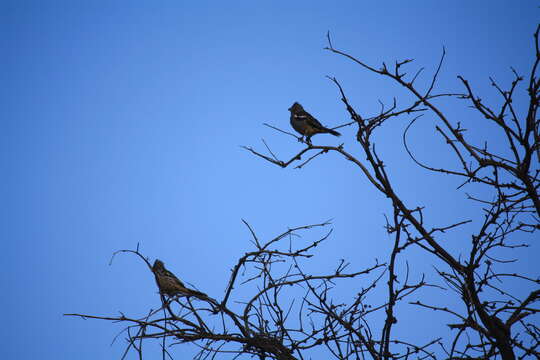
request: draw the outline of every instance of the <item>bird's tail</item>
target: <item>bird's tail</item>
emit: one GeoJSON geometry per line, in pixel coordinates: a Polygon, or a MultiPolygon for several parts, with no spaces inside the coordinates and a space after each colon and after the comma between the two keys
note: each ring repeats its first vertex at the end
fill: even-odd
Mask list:
{"type": "Polygon", "coordinates": [[[338,132],[334,130],[326,128],[327,132],[335,136],[340,136],[342,135],[338,132]]]}
{"type": "Polygon", "coordinates": [[[204,293],[196,290],[191,289],[187,289],[188,291],[187,295],[193,296],[204,299],[209,297],[204,293]]]}

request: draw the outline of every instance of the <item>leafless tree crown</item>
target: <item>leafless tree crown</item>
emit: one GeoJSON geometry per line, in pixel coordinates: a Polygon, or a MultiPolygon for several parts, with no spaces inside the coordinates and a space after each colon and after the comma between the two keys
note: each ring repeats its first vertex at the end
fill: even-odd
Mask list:
{"type": "MultiPolygon", "coordinates": [[[[68,314],[125,323],[128,343],[125,355],[132,350],[142,358],[144,344],[151,338],[162,344],[163,358],[172,357],[171,346],[190,342],[198,347],[197,359],[251,356],[261,359],[300,359],[317,358],[395,360],[400,359],[517,359],[540,358],[539,302],[540,298],[540,275],[510,271],[521,248],[530,246],[540,226],[540,120],[537,115],[540,99],[540,80],[537,74],[540,61],[539,26],[534,34],[534,59],[529,73],[523,76],[513,69],[513,81],[505,86],[489,78],[494,91],[500,98],[498,106],[486,105],[467,79],[457,76],[463,88],[459,93],[439,93],[435,88],[446,54],[444,50],[437,68],[425,87],[416,84],[424,68],[410,74],[404,72],[414,61],[410,59],[376,67],[334,47],[329,34],[327,50],[348,59],[367,71],[389,79],[410,94],[412,101],[401,108],[396,100],[375,114],[363,114],[351,104],[340,81],[330,76],[352,121],[335,128],[353,127],[356,134],[351,145],[327,146],[304,142],[302,149],[287,160],[280,160],[264,141],[268,154],[246,147],[252,154],[280,167],[302,168],[331,151],[354,164],[374,187],[388,199],[391,207],[385,226],[393,242],[392,250],[384,261],[375,261],[362,269],[352,269],[347,260],[338,261],[332,271],[319,274],[304,270],[321,242],[326,242],[331,234],[328,222],[289,229],[273,238],[262,240],[246,221],[253,248],[237,259],[222,298],[216,299],[193,289],[192,296],[161,296],[162,306],[141,317],[68,314]],[[373,135],[387,123],[403,118],[409,121],[403,134],[404,149],[416,164],[428,171],[462,179],[461,192],[473,183],[489,193],[489,198],[467,194],[468,199],[482,205],[480,219],[457,221],[434,227],[426,225],[424,208],[407,203],[396,189],[389,170],[378,153],[373,135]],[[453,164],[425,164],[416,157],[407,141],[407,133],[417,118],[428,114],[436,119],[434,135],[441,138],[455,157],[453,164]],[[397,331],[399,310],[404,305],[411,305],[419,312],[428,310],[445,315],[450,320],[446,335],[432,338],[430,333],[410,337],[403,331],[397,331]],[[411,274],[406,257],[410,249],[420,249],[433,264],[433,274],[411,274]],[[457,121],[441,108],[441,103],[454,99],[473,109],[477,116],[474,122],[457,121]],[[504,147],[489,147],[487,142],[477,143],[472,140],[482,137],[481,121],[491,122],[504,140],[504,147]],[[460,237],[460,252],[448,249],[444,240],[465,224],[474,229],[467,239],[460,237]],[[341,285],[354,286],[355,292],[347,302],[338,302],[333,296],[333,288],[341,285]],[[450,308],[436,298],[423,295],[426,291],[441,291],[445,298],[453,297],[457,305],[450,308]],[[374,305],[370,300],[374,292],[382,289],[385,294],[384,301],[374,305]],[[526,108],[517,108],[513,101],[522,94],[527,98],[526,108]],[[298,236],[304,233],[312,237],[319,230],[326,231],[308,242],[298,236]],[[243,287],[252,294],[242,299],[237,289],[243,287]],[[525,291],[516,292],[516,286],[525,291]]],[[[149,261],[138,249],[120,251],[137,254],[152,269],[149,261]]],[[[266,124],[279,132],[297,137],[288,131],[266,124]]]]}

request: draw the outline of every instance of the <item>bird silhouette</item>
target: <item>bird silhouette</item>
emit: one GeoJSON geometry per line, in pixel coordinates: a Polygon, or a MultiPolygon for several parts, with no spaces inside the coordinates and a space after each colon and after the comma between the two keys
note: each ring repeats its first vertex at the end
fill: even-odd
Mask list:
{"type": "Polygon", "coordinates": [[[191,289],[187,288],[173,273],[166,269],[164,264],[160,259],[156,259],[154,263],[152,268],[160,293],[165,294],[171,297],[178,295],[185,296],[194,296],[200,298],[207,298],[207,295],[201,292],[191,289]]]}
{"type": "Polygon", "coordinates": [[[327,133],[331,134],[335,136],[340,136],[341,134],[335,130],[324,127],[318,120],[306,111],[304,109],[297,101],[288,109],[291,113],[290,120],[291,124],[294,129],[303,136],[306,136],[306,140],[308,144],[311,144],[311,137],[316,134],[321,133],[327,133]]]}

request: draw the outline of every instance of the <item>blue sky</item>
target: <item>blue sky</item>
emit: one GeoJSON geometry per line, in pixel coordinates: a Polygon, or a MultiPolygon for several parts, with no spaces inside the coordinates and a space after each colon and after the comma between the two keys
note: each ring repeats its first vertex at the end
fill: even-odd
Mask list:
{"type": "MultiPolygon", "coordinates": [[[[174,273],[214,297],[221,298],[234,260],[250,249],[249,234],[240,219],[248,221],[262,238],[271,238],[289,227],[335,219],[332,239],[322,247],[314,269],[331,269],[340,258],[347,258],[356,269],[372,263],[375,256],[385,262],[390,241],[382,226],[390,205],[352,165],[330,154],[302,170],[280,169],[240,149],[241,144],[264,150],[263,137],[280,157],[286,158],[302,147],[295,140],[262,126],[264,122],[289,130],[287,108],[296,100],[326,125],[335,126],[349,120],[336,88],[325,76],[338,77],[353,104],[366,117],[379,110],[378,100],[407,99],[389,80],[378,78],[343,58],[324,50],[326,32],[331,31],[334,45],[374,65],[410,57],[432,74],[444,45],[448,53],[438,89],[459,91],[458,73],[469,79],[488,102],[498,102],[489,86],[488,75],[507,85],[511,78],[510,66],[527,75],[533,54],[532,36],[539,15],[536,1],[508,2],[504,1],[450,2],[420,1],[407,2],[343,1],[333,6],[324,1],[264,2],[5,1],[0,4],[3,85],[0,91],[3,100],[0,139],[0,170],[3,176],[1,227],[4,295],[0,302],[6,312],[0,353],[4,359],[119,358],[124,344],[108,345],[121,328],[110,323],[62,317],[67,312],[113,315],[121,311],[137,316],[160,304],[153,279],[139,260],[124,254],[108,265],[112,252],[139,245],[149,258],[161,258],[174,273]]],[[[377,140],[398,189],[409,202],[428,207],[428,222],[447,225],[473,215],[478,208],[465,201],[465,194],[453,192],[460,180],[442,178],[416,167],[404,153],[400,138],[407,119],[400,119],[381,131],[377,140]]],[[[454,161],[434,133],[434,118],[426,116],[411,133],[414,149],[424,161],[454,161]]],[[[464,121],[474,113],[448,103],[448,111],[464,121]]],[[[338,144],[338,139],[323,134],[314,138],[314,144],[338,144]]],[[[345,129],[342,139],[354,154],[353,129],[345,129]]],[[[411,261],[430,267],[422,253],[411,252],[411,261]]],[[[400,314],[403,325],[418,316],[404,308],[400,314]]],[[[448,239],[448,247],[457,252],[462,237],[448,239]]],[[[538,256],[538,246],[529,251],[528,256],[538,256]]]]}

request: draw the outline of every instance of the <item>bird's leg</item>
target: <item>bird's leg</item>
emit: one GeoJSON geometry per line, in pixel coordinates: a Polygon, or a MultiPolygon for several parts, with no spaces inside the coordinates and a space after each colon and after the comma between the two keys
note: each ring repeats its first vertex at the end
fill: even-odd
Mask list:
{"type": "Polygon", "coordinates": [[[310,146],[312,146],[311,140],[311,136],[306,136],[306,143],[310,146]]]}

